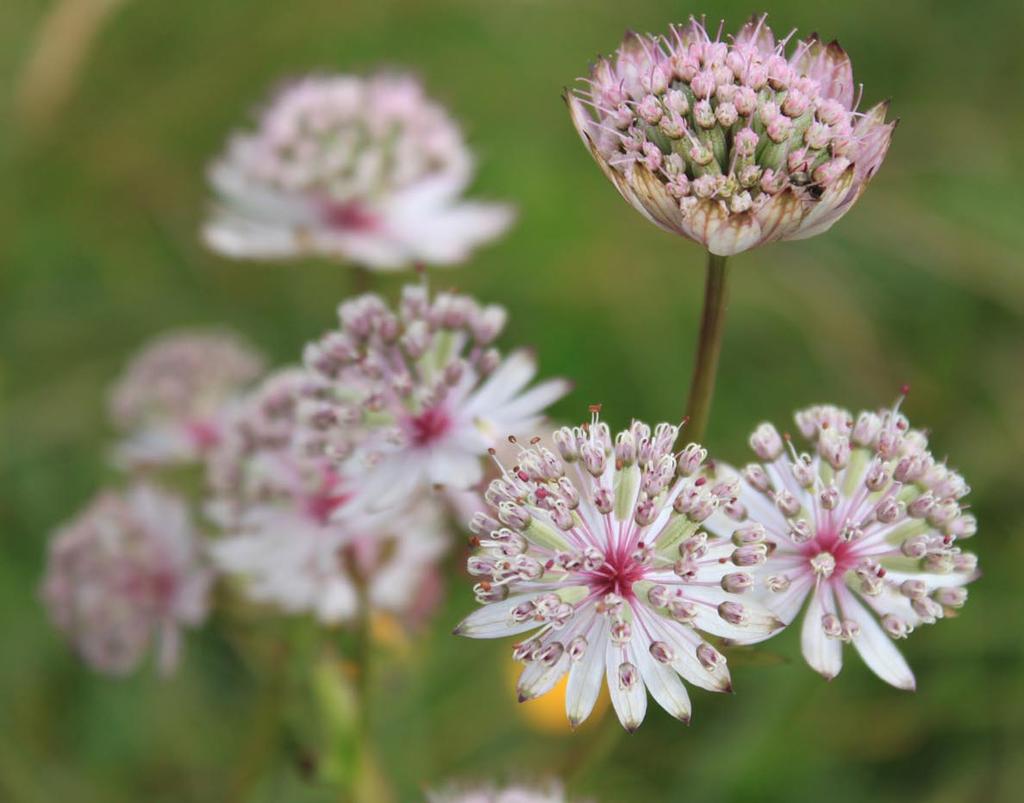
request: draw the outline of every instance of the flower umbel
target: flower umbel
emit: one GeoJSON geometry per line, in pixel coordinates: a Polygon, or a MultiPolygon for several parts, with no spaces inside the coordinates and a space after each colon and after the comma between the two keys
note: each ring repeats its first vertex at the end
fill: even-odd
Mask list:
{"type": "Polygon", "coordinates": [[[469,296],[447,293],[430,296],[425,284],[406,285],[396,312],[380,296],[369,294],[343,303],[339,309],[340,327],[306,347],[305,363],[317,383],[303,416],[310,448],[326,450],[352,474],[365,478],[365,489],[376,508],[391,504],[428,485],[442,485],[458,490],[474,485],[483,477],[482,459],[503,433],[523,433],[540,422],[543,410],[568,391],[564,380],[548,380],[524,391],[536,372],[535,358],[521,350],[504,357],[491,345],[505,324],[505,310],[497,306],[482,306],[469,296]]]}
{"type": "Polygon", "coordinates": [[[806,238],[826,230],[853,205],[883,161],[895,124],[885,122],[888,102],[858,113],[850,59],[836,41],[824,46],[815,35],[797,43],[790,57],[785,54],[791,35],[777,43],[763,16],[751,19],[729,43],[711,35],[696,18],[660,37],[630,33],[613,57],[598,59],[582,91],[565,95],[574,124],[599,165],[627,201],[654,224],[698,242],[715,255],[728,256],[774,240],[806,238]]]}
{"type": "Polygon", "coordinates": [[[312,612],[321,622],[333,623],[354,618],[359,608],[358,583],[365,584],[365,603],[373,608],[404,614],[435,578],[436,562],[447,546],[439,510],[426,499],[413,506],[372,513],[361,503],[358,482],[342,475],[326,456],[304,453],[294,442],[297,404],[308,378],[302,369],[284,369],[270,376],[237,410],[220,447],[210,456],[210,477],[214,498],[210,511],[227,534],[212,544],[211,553],[222,571],[242,578],[245,593],[255,601],[273,604],[288,613],[312,612]]]}
{"type": "MultiPolygon", "coordinates": [[[[769,423],[758,426],[750,442],[761,461],[744,468],[739,499],[746,516],[742,526],[772,548],[755,573],[767,603],[788,625],[806,605],[802,629],[802,650],[809,665],[827,678],[836,677],[842,666],[842,644],[851,643],[871,670],[888,683],[903,689],[914,689],[914,675],[892,640],[908,636],[915,628],[953,614],[967,600],[966,584],[977,576],[977,556],[962,550],[958,542],[975,534],[976,520],[960,506],[969,489],[960,475],[932,457],[924,434],[911,428],[898,403],[890,410],[853,414],[833,406],[814,406],[796,414],[797,427],[813,446],[813,453],[798,454],[769,423]]],[[[722,535],[735,525],[715,515],[705,525],[722,535]]]]}
{"type": "Polygon", "coordinates": [[[255,131],[234,135],[224,155],[210,168],[210,180],[221,202],[205,229],[205,239],[212,249],[231,257],[275,259],[314,254],[344,259],[366,268],[388,270],[409,267],[412,263],[449,264],[463,261],[475,247],[502,234],[514,216],[508,206],[458,200],[473,175],[472,159],[457,125],[443,108],[428,98],[417,80],[409,75],[379,74],[365,78],[343,75],[309,76],[284,88],[264,112],[255,131]]]}
{"type": "Polygon", "coordinates": [[[172,332],[159,336],[140,350],[127,366],[113,389],[110,404],[111,417],[115,426],[127,436],[116,451],[116,460],[132,466],[164,465],[198,460],[220,440],[226,410],[249,383],[256,379],[264,366],[261,357],[235,334],[225,331],[196,329],[172,332]]]}
{"type": "Polygon", "coordinates": [[[154,640],[157,645],[157,667],[163,675],[175,670],[180,655],[181,626],[198,626],[206,616],[213,573],[201,563],[199,543],[185,501],[148,485],[137,485],[124,494],[107,490],[96,498],[82,513],[58,531],[50,545],[49,560],[41,591],[55,625],[65,633],[90,667],[109,674],[123,675],[135,670],[154,640]]]}
{"type": "Polygon", "coordinates": [[[702,637],[699,631],[748,644],[768,637],[783,625],[763,607],[741,596],[753,583],[746,569],[765,547],[711,536],[700,525],[717,510],[733,511],[737,482],[719,482],[697,443],[674,452],[679,427],[660,423],[654,430],[639,421],[613,439],[596,412],[589,426],[561,429],[553,436],[559,455],[536,443],[522,450],[517,463],[491,484],[486,496],[498,518],[480,513],[471,524],[479,552],[468,560],[469,573],[481,578],[473,590],[484,607],[466,618],[454,632],[474,638],[491,638],[537,631],[516,646],[513,655],[526,664],[518,686],[521,701],[546,693],[568,671],[567,714],[573,727],[585,720],[593,708],[605,673],[613,706],[624,728],[633,732],[646,715],[647,691],[673,716],[688,722],[691,703],[680,677],[707,690],[726,691],[731,688],[725,657],[702,637]]]}
{"type": "Polygon", "coordinates": [[[499,788],[494,786],[468,787],[453,786],[442,790],[427,793],[427,803],[568,803],[568,799],[560,782],[550,781],[540,785],[525,786],[518,785],[499,788]]]}

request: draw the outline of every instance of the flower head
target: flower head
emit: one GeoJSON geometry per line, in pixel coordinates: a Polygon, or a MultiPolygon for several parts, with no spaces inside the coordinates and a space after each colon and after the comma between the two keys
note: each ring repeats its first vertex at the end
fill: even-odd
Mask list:
{"type": "Polygon", "coordinates": [[[763,16],[750,20],[730,42],[711,36],[696,18],[660,37],[630,33],[613,57],[599,59],[586,82],[586,90],[566,96],[573,122],[598,164],[628,202],[654,224],[698,242],[714,254],[728,256],[774,240],[805,238],[826,230],[852,206],[884,159],[895,124],[885,122],[888,102],[858,113],[850,59],[836,41],[824,46],[815,35],[797,43],[791,55],[785,55],[789,37],[777,43],[763,16]]]}
{"type": "MultiPolygon", "coordinates": [[[[914,675],[892,640],[903,638],[920,625],[933,623],[961,607],[967,598],[965,585],[977,575],[977,556],[961,550],[959,542],[975,533],[976,519],[962,509],[961,500],[970,490],[960,475],[931,456],[924,433],[911,428],[896,404],[893,409],[854,415],[832,405],[811,407],[796,414],[797,427],[812,446],[811,452],[797,454],[771,424],[760,424],[750,441],[760,461],[743,468],[739,495],[740,529],[756,533],[770,547],[754,574],[767,603],[788,625],[803,608],[802,648],[809,665],[829,679],[841,670],[843,643],[851,643],[872,671],[895,687],[913,689],[914,675]]],[[[705,526],[721,535],[735,530],[737,523],[716,515],[705,526]]]]}
{"type": "Polygon", "coordinates": [[[554,781],[550,781],[540,786],[526,786],[518,785],[499,788],[494,786],[478,787],[467,787],[455,786],[436,792],[427,792],[427,803],[569,803],[561,784],[554,781]]]}
{"type": "Polygon", "coordinates": [[[701,525],[717,509],[732,511],[736,481],[719,481],[705,460],[706,452],[696,443],[674,451],[678,427],[664,423],[652,429],[638,421],[614,439],[596,413],[589,427],[560,429],[554,437],[558,455],[539,444],[523,450],[517,463],[491,484],[486,496],[497,516],[477,515],[471,525],[480,551],[468,560],[469,573],[480,578],[474,590],[483,607],[462,621],[455,633],[477,639],[536,632],[515,646],[514,655],[526,664],[518,686],[521,701],[546,693],[568,671],[567,714],[574,727],[592,711],[605,673],[613,705],[624,727],[634,731],[644,719],[648,691],[672,716],[688,721],[691,703],[680,677],[712,692],[731,689],[725,658],[701,636],[700,631],[746,644],[766,638],[782,625],[766,609],[742,596],[751,583],[747,568],[764,545],[713,537],[701,525]]]}
{"type": "Polygon", "coordinates": [[[219,441],[227,408],[263,369],[262,359],[234,333],[214,330],[182,330],[161,335],[142,348],[128,364],[112,391],[109,410],[114,424],[126,437],[117,449],[117,460],[132,465],[157,465],[197,460],[219,441]]]}
{"type": "Polygon", "coordinates": [[[137,485],[125,493],[110,491],[102,493],[81,513],[57,532],[51,543],[42,594],[54,624],[66,634],[86,662],[96,670],[115,675],[127,674],[136,668],[151,645],[156,642],[158,668],[166,675],[176,667],[180,654],[181,626],[197,626],[206,616],[212,573],[201,561],[199,542],[184,501],[148,485],[137,485]]]}
{"type": "Polygon", "coordinates": [[[255,131],[234,135],[226,151],[211,167],[210,180],[221,202],[205,230],[206,241],[214,250],[231,257],[272,259],[313,254],[341,258],[371,269],[400,269],[417,262],[448,264],[463,261],[473,248],[500,235],[511,223],[512,213],[507,206],[458,200],[473,175],[472,159],[457,125],[442,107],[428,98],[415,77],[384,73],[365,78],[345,75],[309,76],[286,87],[265,110],[255,131]]]}
{"type": "Polygon", "coordinates": [[[326,624],[353,618],[359,607],[357,584],[365,584],[368,606],[401,614],[418,602],[435,578],[437,560],[448,546],[439,509],[428,500],[400,508],[371,513],[362,502],[358,482],[341,474],[327,456],[308,453],[295,443],[296,409],[308,379],[302,369],[285,369],[270,376],[236,411],[221,446],[210,456],[210,480],[215,499],[209,509],[226,533],[210,549],[220,570],[242,578],[245,593],[253,600],[274,605],[289,613],[311,612],[326,624]]]}
{"type": "Polygon", "coordinates": [[[524,433],[539,422],[544,409],[568,391],[563,380],[548,380],[524,391],[536,372],[535,358],[521,350],[504,357],[491,345],[505,324],[505,310],[496,306],[482,306],[470,297],[447,292],[431,296],[423,284],[405,286],[398,309],[393,311],[378,295],[366,295],[343,303],[339,309],[340,327],[306,347],[305,364],[319,385],[312,392],[303,417],[311,447],[324,449],[354,474],[364,478],[367,492],[380,508],[432,484],[465,490],[483,477],[482,457],[506,433],[524,433]]]}

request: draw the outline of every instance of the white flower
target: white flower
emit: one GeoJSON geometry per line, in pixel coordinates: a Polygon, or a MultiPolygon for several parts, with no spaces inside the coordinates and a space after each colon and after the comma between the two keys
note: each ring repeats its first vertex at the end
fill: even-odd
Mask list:
{"type": "Polygon", "coordinates": [[[179,662],[181,626],[196,626],[204,620],[208,607],[208,594],[213,575],[200,561],[200,546],[184,500],[142,483],[123,493],[108,491],[98,496],[82,513],[58,531],[50,545],[49,560],[41,591],[55,625],[64,632],[88,664],[100,672],[123,676],[136,668],[151,645],[156,642],[157,664],[162,675],[172,672],[179,662]]]}
{"type": "Polygon", "coordinates": [[[521,350],[503,358],[490,345],[504,326],[505,310],[494,306],[482,307],[469,296],[441,293],[431,298],[423,285],[406,285],[398,311],[392,311],[378,295],[368,295],[343,303],[339,311],[341,326],[306,348],[305,363],[319,387],[313,388],[303,418],[309,438],[341,462],[348,472],[365,480],[367,495],[382,508],[434,484],[458,490],[470,488],[483,478],[482,457],[506,435],[526,432],[540,422],[543,410],[569,390],[565,381],[552,379],[525,390],[536,372],[535,359],[521,350]]]}
{"type": "Polygon", "coordinates": [[[778,432],[769,424],[760,425],[750,442],[761,461],[744,468],[738,502],[731,520],[717,513],[705,527],[723,536],[735,532],[755,533],[768,549],[753,571],[767,604],[788,624],[805,608],[801,642],[807,663],[827,678],[836,677],[842,666],[842,645],[850,642],[871,670],[885,681],[900,688],[914,689],[914,674],[891,640],[905,637],[916,627],[937,621],[963,605],[967,596],[965,585],[976,576],[977,557],[960,549],[959,541],[975,534],[975,518],[962,510],[959,500],[970,490],[961,476],[931,456],[924,433],[911,428],[896,406],[892,410],[860,413],[856,418],[843,408],[817,406],[796,413],[797,428],[814,446],[813,454],[788,453],[778,432]]]}
{"type": "Polygon", "coordinates": [[[427,793],[427,803],[569,803],[560,782],[550,781],[542,785],[534,786],[517,785],[500,788],[493,786],[466,787],[454,786],[438,791],[427,793]]]}
{"type": "Polygon", "coordinates": [[[745,643],[763,640],[782,625],[760,605],[740,597],[751,584],[745,571],[747,547],[706,535],[700,524],[720,507],[733,504],[735,482],[718,482],[704,460],[707,454],[697,443],[673,452],[679,428],[665,423],[652,430],[638,421],[617,436],[614,446],[608,427],[596,418],[588,427],[558,430],[553,437],[562,458],[538,445],[522,451],[517,464],[492,483],[486,495],[498,518],[480,514],[471,523],[480,552],[468,560],[468,571],[481,579],[474,590],[483,607],[460,623],[455,634],[476,638],[493,638],[536,631],[515,647],[514,656],[526,664],[518,685],[520,701],[546,694],[568,671],[567,714],[574,728],[591,713],[605,675],[613,706],[624,728],[635,731],[645,716],[648,691],[667,712],[687,722],[691,703],[681,679],[715,692],[731,689],[726,660],[698,631],[745,643]]]}
{"type": "Polygon", "coordinates": [[[448,546],[439,509],[427,499],[411,507],[371,512],[361,502],[358,484],[340,474],[326,457],[305,454],[293,445],[296,401],[307,380],[303,371],[286,369],[273,375],[239,407],[221,445],[210,457],[210,474],[215,498],[210,511],[228,534],[210,547],[220,571],[241,577],[246,595],[254,601],[272,604],[289,613],[311,612],[324,624],[353,619],[360,605],[357,584],[364,583],[369,607],[403,614],[421,599],[420,594],[434,579],[437,561],[448,546]]]}
{"type": "Polygon", "coordinates": [[[110,411],[114,426],[126,436],[115,451],[115,460],[120,464],[136,467],[197,461],[219,441],[227,409],[243,390],[264,368],[261,357],[233,332],[197,329],[165,333],[144,346],[131,360],[116,383],[111,394],[110,411]]]}
{"type": "Polygon", "coordinates": [[[365,78],[344,75],[307,77],[286,87],[264,111],[256,131],[234,135],[226,152],[210,169],[210,180],[221,202],[204,230],[207,243],[216,251],[235,258],[275,259],[314,254],[344,259],[367,268],[382,270],[402,269],[414,263],[449,264],[465,260],[473,248],[502,234],[514,217],[508,206],[459,200],[473,175],[473,164],[459,128],[442,107],[429,99],[416,79],[407,75],[380,74],[365,78]]]}

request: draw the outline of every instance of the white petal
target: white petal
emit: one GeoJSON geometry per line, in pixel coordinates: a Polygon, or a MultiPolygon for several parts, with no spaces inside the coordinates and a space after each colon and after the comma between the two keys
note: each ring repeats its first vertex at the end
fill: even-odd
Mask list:
{"type": "Polygon", "coordinates": [[[517,686],[517,690],[519,702],[525,702],[536,698],[550,691],[569,669],[570,658],[566,650],[553,665],[549,666],[539,661],[533,661],[527,665],[521,674],[517,686]]]}
{"type": "Polygon", "coordinates": [[[631,645],[627,644],[624,648],[613,647],[605,651],[607,684],[610,693],[612,704],[621,723],[627,731],[633,732],[640,726],[646,713],[647,699],[646,688],[637,668],[635,683],[627,690],[620,681],[619,670],[621,664],[628,662],[637,667],[637,662],[631,645]]]}
{"type": "Polygon", "coordinates": [[[685,687],[676,671],[669,666],[656,661],[648,650],[638,646],[635,652],[638,667],[644,682],[656,702],[672,716],[684,722],[689,722],[691,711],[691,703],[685,687]]]}
{"type": "Polygon", "coordinates": [[[503,406],[498,407],[487,415],[500,428],[514,432],[520,430],[526,420],[535,420],[537,415],[554,402],[566,395],[571,389],[571,383],[561,379],[552,379],[537,385],[503,406]]]}
{"type": "Polygon", "coordinates": [[[440,447],[434,449],[430,457],[428,467],[428,475],[430,483],[462,490],[472,487],[479,482],[483,475],[480,458],[476,455],[457,450],[440,447]]]}
{"type": "Polygon", "coordinates": [[[508,402],[526,386],[536,373],[537,369],[536,361],[530,352],[519,350],[509,354],[506,358],[492,374],[468,400],[462,411],[466,415],[472,417],[478,416],[485,417],[494,409],[508,402]]]}
{"type": "Polygon", "coordinates": [[[857,600],[851,591],[844,587],[840,593],[840,603],[844,616],[855,621],[860,627],[860,632],[853,640],[853,644],[865,663],[879,678],[900,689],[915,690],[915,678],[906,660],[877,621],[857,600]]]}
{"type": "Polygon", "coordinates": [[[588,645],[583,657],[571,666],[566,695],[566,710],[571,726],[575,728],[589,717],[598,698],[605,668],[606,653],[608,649],[607,622],[605,616],[598,616],[593,631],[587,635],[588,645]]]}
{"type": "Polygon", "coordinates": [[[720,661],[716,667],[709,670],[698,659],[696,653],[698,646],[704,642],[697,633],[687,626],[678,624],[659,615],[648,621],[653,637],[664,641],[672,647],[675,655],[671,666],[687,681],[700,688],[716,692],[731,691],[731,680],[729,671],[725,660],[720,661]]]}
{"type": "Polygon", "coordinates": [[[513,623],[510,618],[510,611],[521,603],[535,598],[537,594],[520,594],[511,596],[502,601],[486,604],[465,618],[454,630],[454,634],[471,638],[495,638],[516,635],[538,628],[538,623],[532,619],[519,623],[513,623]]]}
{"type": "Polygon", "coordinates": [[[833,593],[829,584],[822,584],[811,597],[803,622],[801,634],[801,643],[803,655],[810,666],[829,680],[838,675],[842,667],[842,643],[839,639],[826,636],[822,623],[822,618],[826,612],[834,613],[833,593]]]}

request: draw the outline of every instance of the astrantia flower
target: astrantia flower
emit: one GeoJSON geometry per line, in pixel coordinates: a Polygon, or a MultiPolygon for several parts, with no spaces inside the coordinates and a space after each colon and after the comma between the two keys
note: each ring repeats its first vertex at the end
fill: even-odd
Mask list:
{"type": "Polygon", "coordinates": [[[204,233],[211,248],[230,257],[271,259],[312,254],[341,258],[372,269],[399,269],[417,262],[448,264],[464,260],[473,248],[496,237],[508,227],[513,216],[508,206],[459,200],[472,177],[474,166],[459,129],[443,108],[426,97],[418,80],[408,75],[381,74],[366,78],[351,76],[309,76],[285,88],[264,112],[255,131],[234,135],[225,154],[210,169],[210,180],[221,201],[204,233]]]}
{"type": "Polygon", "coordinates": [[[505,324],[505,311],[499,306],[482,306],[468,296],[440,292],[431,299],[424,285],[406,285],[397,311],[392,311],[378,295],[366,295],[343,303],[339,309],[340,327],[306,348],[305,362],[318,385],[304,415],[309,438],[341,462],[352,475],[365,479],[366,491],[379,507],[389,505],[428,485],[441,485],[457,490],[471,487],[483,478],[482,459],[490,447],[509,434],[523,434],[540,422],[543,409],[568,392],[564,380],[547,380],[525,391],[537,370],[533,356],[521,350],[503,358],[491,345],[505,324]]]}
{"type": "Polygon", "coordinates": [[[53,622],[64,632],[90,667],[102,672],[123,676],[136,668],[149,648],[155,643],[158,669],[166,675],[178,665],[182,626],[198,626],[206,616],[212,573],[201,561],[199,542],[184,501],[148,485],[138,485],[125,493],[107,491],[97,497],[84,511],[58,531],[50,545],[49,562],[41,591],[53,622]]]}
{"type": "MultiPolygon", "coordinates": [[[[782,438],[771,424],[760,424],[750,441],[761,462],[744,468],[739,500],[747,516],[742,526],[769,549],[756,574],[768,605],[788,624],[805,608],[802,630],[803,653],[810,666],[829,679],[841,670],[843,643],[851,643],[874,673],[887,682],[904,689],[914,689],[914,675],[893,642],[921,626],[953,614],[967,599],[965,586],[977,573],[977,556],[961,550],[959,541],[974,534],[977,522],[959,503],[970,490],[961,476],[931,456],[924,433],[912,429],[897,407],[877,413],[861,412],[856,418],[844,409],[828,406],[812,407],[796,414],[797,428],[813,445],[813,453],[789,453],[782,438]]],[[[723,535],[736,525],[715,515],[704,526],[723,535]]]]}
{"type": "Polygon", "coordinates": [[[553,437],[561,457],[538,445],[522,451],[518,463],[490,485],[487,495],[498,519],[482,514],[471,522],[480,551],[468,560],[468,571],[480,579],[474,590],[483,607],[464,620],[454,632],[478,639],[535,632],[515,647],[514,656],[527,664],[518,682],[521,701],[546,693],[568,671],[567,714],[574,727],[591,713],[605,674],[613,705],[625,729],[635,730],[644,719],[648,691],[663,708],[682,721],[690,718],[690,702],[680,676],[695,685],[718,692],[731,689],[725,658],[701,636],[700,631],[746,644],[766,638],[782,625],[764,608],[741,595],[753,582],[746,569],[760,557],[763,545],[712,537],[700,527],[719,508],[733,514],[736,480],[719,482],[705,463],[706,451],[695,443],[673,452],[679,428],[665,423],[652,430],[638,421],[612,441],[608,427],[595,417],[589,427],[559,430],[553,437]]]}
{"type": "Polygon", "coordinates": [[[436,792],[427,792],[427,803],[569,803],[561,784],[552,781],[540,786],[523,786],[519,785],[499,788],[493,786],[472,788],[452,787],[436,792]]]}
{"type": "Polygon", "coordinates": [[[729,256],[769,241],[805,238],[826,230],[852,206],[883,161],[895,124],[885,122],[887,101],[859,114],[849,57],[836,42],[823,45],[815,35],[798,43],[787,58],[788,37],[777,43],[763,16],[750,20],[730,42],[711,37],[695,18],[661,38],[630,33],[614,56],[598,60],[579,95],[566,95],[574,124],[599,165],[629,203],[655,224],[702,244],[713,254],[729,256]]]}
{"type": "Polygon", "coordinates": [[[237,336],[229,332],[210,330],[185,330],[164,334],[143,347],[127,366],[113,389],[110,406],[113,423],[126,437],[116,451],[117,460],[132,465],[159,465],[197,460],[219,441],[227,408],[262,370],[262,359],[237,336]]]}
{"type": "Polygon", "coordinates": [[[239,407],[221,445],[210,457],[210,477],[215,499],[210,510],[228,534],[210,547],[220,570],[243,578],[245,591],[251,599],[276,605],[288,613],[311,612],[326,624],[353,618],[359,607],[357,583],[364,583],[369,606],[401,614],[420,599],[420,592],[433,580],[437,561],[447,545],[440,511],[427,499],[410,507],[370,513],[361,502],[357,482],[343,476],[326,456],[306,454],[295,445],[296,408],[303,386],[309,381],[301,369],[283,370],[273,375],[239,407]]]}

